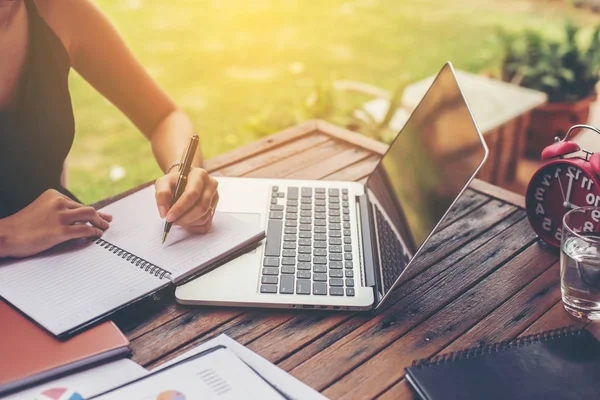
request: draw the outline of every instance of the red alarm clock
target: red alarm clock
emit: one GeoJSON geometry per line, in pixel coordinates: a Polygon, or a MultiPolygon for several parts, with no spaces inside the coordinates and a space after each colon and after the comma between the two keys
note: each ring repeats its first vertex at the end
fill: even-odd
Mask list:
{"type": "Polygon", "coordinates": [[[534,230],[542,240],[555,247],[560,247],[561,241],[563,217],[565,213],[574,208],[585,206],[600,206],[600,153],[594,153],[580,148],[578,144],[568,141],[569,134],[576,129],[590,129],[600,134],[600,130],[588,125],[576,125],[571,127],[563,139],[555,138],[555,143],[547,147],[542,151],[541,158],[545,162],[535,173],[528,185],[526,195],[526,208],[529,221],[534,230]]]}

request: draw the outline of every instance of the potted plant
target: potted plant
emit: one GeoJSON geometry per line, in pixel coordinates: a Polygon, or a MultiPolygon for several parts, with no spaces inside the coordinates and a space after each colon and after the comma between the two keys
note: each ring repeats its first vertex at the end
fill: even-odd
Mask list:
{"type": "Polygon", "coordinates": [[[552,143],[556,136],[563,137],[568,129],[575,124],[588,122],[590,104],[596,100],[596,85],[600,68],[600,26],[596,27],[586,41],[579,27],[570,22],[566,22],[563,39],[555,39],[534,30],[527,30],[518,35],[501,32],[500,36],[503,47],[503,54],[501,67],[503,80],[545,92],[548,96],[548,103],[533,110],[527,135],[526,152],[528,156],[538,157],[544,147],[552,143]]]}

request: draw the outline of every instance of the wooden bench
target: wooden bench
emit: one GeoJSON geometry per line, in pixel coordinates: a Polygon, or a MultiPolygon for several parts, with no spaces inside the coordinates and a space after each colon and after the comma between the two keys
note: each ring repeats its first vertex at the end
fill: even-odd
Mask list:
{"type": "MultiPolygon", "coordinates": [[[[565,312],[560,302],[559,261],[557,252],[540,245],[526,218],[522,197],[480,181],[475,181],[462,197],[431,241],[436,251],[425,251],[421,259],[407,273],[406,279],[380,311],[363,313],[198,307],[183,307],[175,303],[172,289],[162,294],[159,299],[147,299],[121,311],[113,318],[132,343],[133,359],[144,366],[152,368],[221,333],[228,335],[331,398],[357,398],[408,399],[414,396],[404,378],[404,369],[414,360],[483,343],[497,341],[568,325],[585,326],[565,312]]],[[[215,175],[364,181],[386,149],[385,145],[320,121],[310,121],[207,161],[206,166],[215,175]]],[[[598,331],[597,325],[589,325],[591,331],[598,331]]]]}

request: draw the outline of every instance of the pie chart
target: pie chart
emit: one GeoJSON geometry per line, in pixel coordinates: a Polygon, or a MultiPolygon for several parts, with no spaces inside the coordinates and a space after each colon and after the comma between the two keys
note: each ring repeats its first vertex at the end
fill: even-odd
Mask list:
{"type": "Polygon", "coordinates": [[[84,400],[82,396],[78,393],[72,390],[65,388],[51,388],[53,389],[48,389],[44,391],[33,400],[84,400]]]}
{"type": "Polygon", "coordinates": [[[157,400],[186,400],[185,396],[181,392],[175,391],[167,391],[160,393],[157,398],[157,400]]]}

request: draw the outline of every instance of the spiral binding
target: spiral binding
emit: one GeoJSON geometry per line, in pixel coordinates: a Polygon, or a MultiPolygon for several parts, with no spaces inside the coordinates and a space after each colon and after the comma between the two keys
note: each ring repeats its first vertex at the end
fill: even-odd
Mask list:
{"type": "Polygon", "coordinates": [[[445,364],[458,360],[471,358],[487,354],[503,351],[528,345],[540,342],[545,342],[567,336],[581,336],[585,330],[576,329],[573,325],[539,333],[521,337],[511,340],[494,343],[480,346],[423,359],[415,360],[412,365],[413,367],[420,368],[425,366],[445,364]]]}
{"type": "Polygon", "coordinates": [[[137,266],[144,271],[154,275],[161,280],[166,277],[166,278],[170,278],[170,272],[157,266],[157,265],[151,263],[142,258],[135,255],[109,242],[102,239],[97,239],[95,243],[116,255],[124,259],[129,262],[133,265],[137,266]]]}

